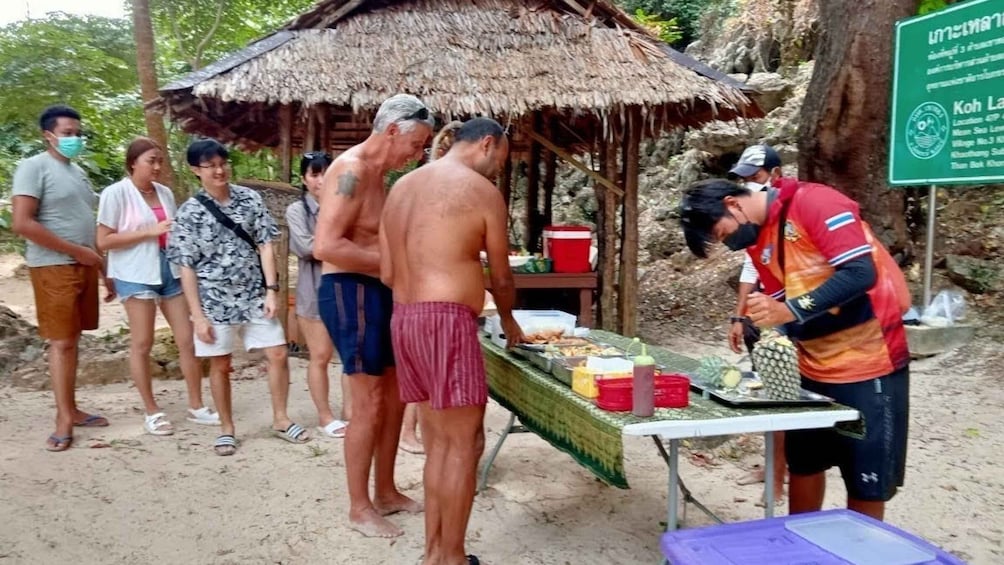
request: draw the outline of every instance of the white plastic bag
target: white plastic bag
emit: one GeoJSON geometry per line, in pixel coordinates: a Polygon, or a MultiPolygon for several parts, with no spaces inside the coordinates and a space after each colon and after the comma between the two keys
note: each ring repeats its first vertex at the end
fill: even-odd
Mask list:
{"type": "Polygon", "coordinates": [[[954,290],[941,290],[934,298],[929,305],[925,308],[920,320],[925,325],[935,327],[943,327],[950,326],[966,317],[966,304],[964,296],[961,292],[954,290]]]}

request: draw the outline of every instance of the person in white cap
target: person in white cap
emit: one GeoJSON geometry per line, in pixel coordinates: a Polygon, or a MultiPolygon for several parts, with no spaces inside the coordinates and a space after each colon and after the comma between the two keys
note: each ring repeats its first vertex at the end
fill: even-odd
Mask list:
{"type": "MultiPolygon", "coordinates": [[[[740,353],[744,346],[751,354],[754,344],[759,340],[760,332],[745,313],[748,296],[758,288],[758,275],[750,255],[746,252],[739,280],[736,312],[730,319],[730,327],[728,338],[730,348],[736,353],[740,353]]],[[[738,161],[729,172],[740,179],[745,186],[753,191],[764,191],[776,180],[780,178],[782,173],[780,157],[773,148],[765,144],[760,144],[746,147],[738,161]]],[[[774,454],[775,458],[774,477],[775,500],[783,497],[786,466],[784,452],[784,432],[775,432],[774,437],[774,454]]],[[[764,472],[761,468],[740,479],[738,484],[751,484],[764,481],[764,472]]]]}

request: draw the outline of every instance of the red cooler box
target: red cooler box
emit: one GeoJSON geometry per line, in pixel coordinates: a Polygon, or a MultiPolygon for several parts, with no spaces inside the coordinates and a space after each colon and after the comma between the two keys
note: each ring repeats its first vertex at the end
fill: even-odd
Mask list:
{"type": "Polygon", "coordinates": [[[544,256],[553,260],[553,271],[559,273],[585,273],[592,271],[589,259],[592,238],[591,229],[586,226],[547,226],[543,233],[544,256]]]}

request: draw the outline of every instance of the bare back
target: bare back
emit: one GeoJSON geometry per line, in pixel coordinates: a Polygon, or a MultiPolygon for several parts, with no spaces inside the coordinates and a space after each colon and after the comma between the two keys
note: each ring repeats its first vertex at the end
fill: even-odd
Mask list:
{"type": "Polygon", "coordinates": [[[492,214],[504,213],[505,207],[500,193],[490,181],[459,162],[443,159],[420,168],[397,181],[388,198],[383,217],[383,228],[386,247],[389,251],[392,272],[391,281],[395,302],[404,303],[429,302],[453,302],[467,305],[476,312],[480,312],[484,302],[484,276],[479,254],[485,247],[486,231],[492,214]]]}
{"type": "Polygon", "coordinates": [[[323,261],[322,273],[350,272],[379,277],[379,224],[386,196],[382,170],[360,157],[361,146],[357,145],[337,157],[325,173],[319,201],[320,205],[314,251],[315,257],[323,261]]]}

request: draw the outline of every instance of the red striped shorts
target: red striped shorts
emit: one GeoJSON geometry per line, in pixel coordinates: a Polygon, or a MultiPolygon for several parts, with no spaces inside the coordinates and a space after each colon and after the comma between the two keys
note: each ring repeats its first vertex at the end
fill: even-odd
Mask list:
{"type": "Polygon", "coordinates": [[[488,392],[483,358],[478,335],[477,315],[466,305],[444,302],[425,302],[410,304],[394,303],[391,325],[392,341],[397,362],[397,373],[401,399],[404,403],[429,402],[433,410],[471,406],[484,406],[487,402],[488,392]]]}

